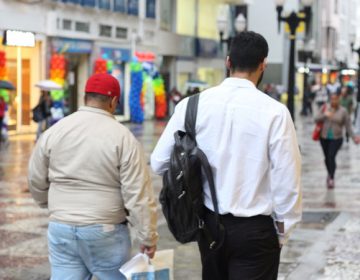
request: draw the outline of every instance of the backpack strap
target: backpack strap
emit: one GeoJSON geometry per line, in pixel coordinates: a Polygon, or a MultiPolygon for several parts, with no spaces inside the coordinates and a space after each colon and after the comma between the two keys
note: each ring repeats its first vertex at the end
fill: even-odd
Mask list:
{"type": "MultiPolygon", "coordinates": [[[[218,227],[218,237],[224,229],[222,224],[220,222],[219,212],[215,186],[214,180],[211,168],[206,155],[201,149],[197,148],[195,150],[196,156],[200,159],[203,170],[206,176],[207,180],[209,184],[210,191],[215,213],[215,220],[218,227]]],[[[196,142],[196,126],[197,112],[199,100],[199,93],[190,97],[188,101],[186,112],[185,121],[185,130],[188,135],[196,142]]],[[[210,243],[210,249],[213,249],[217,245],[215,240],[212,238],[210,233],[207,228],[204,228],[204,232],[207,238],[210,243]]]]}
{"type": "Polygon", "coordinates": [[[195,141],[196,139],[196,129],[195,131],[196,124],[197,114],[199,99],[199,94],[197,94],[191,96],[188,101],[186,112],[185,121],[185,130],[188,135],[195,141]]]}

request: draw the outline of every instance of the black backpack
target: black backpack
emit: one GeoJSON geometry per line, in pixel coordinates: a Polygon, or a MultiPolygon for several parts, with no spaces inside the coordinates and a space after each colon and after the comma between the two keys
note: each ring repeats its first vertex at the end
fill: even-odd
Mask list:
{"type": "Polygon", "coordinates": [[[222,241],[222,234],[224,229],[220,222],[217,200],[212,171],[206,156],[202,150],[197,147],[195,127],[197,114],[197,110],[199,99],[199,94],[190,97],[188,101],[185,120],[185,131],[178,131],[174,133],[175,143],[171,155],[169,168],[163,176],[163,187],[160,194],[160,203],[169,228],[176,240],[183,243],[198,241],[201,233],[206,238],[210,248],[217,248],[222,241]],[[204,199],[202,174],[204,174],[206,179],[209,183],[212,200],[214,206],[217,229],[216,233],[210,232],[207,226],[204,222],[204,199]]]}

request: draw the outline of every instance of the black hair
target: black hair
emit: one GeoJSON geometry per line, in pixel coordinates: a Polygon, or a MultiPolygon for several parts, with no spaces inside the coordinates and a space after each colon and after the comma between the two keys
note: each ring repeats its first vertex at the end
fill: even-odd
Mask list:
{"type": "Polygon", "coordinates": [[[106,103],[110,101],[113,98],[105,95],[104,95],[96,93],[88,92],[86,92],[85,97],[86,102],[90,99],[95,100],[102,103],[106,103]]]}
{"type": "Polygon", "coordinates": [[[232,40],[229,52],[230,68],[231,72],[239,71],[242,72],[251,72],[255,71],[268,55],[269,48],[267,42],[263,36],[257,33],[250,31],[245,31],[236,35],[232,40]]]}

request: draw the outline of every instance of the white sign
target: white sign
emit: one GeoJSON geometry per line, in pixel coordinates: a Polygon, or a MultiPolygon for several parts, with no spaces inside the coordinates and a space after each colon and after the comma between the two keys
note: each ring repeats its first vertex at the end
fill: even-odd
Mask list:
{"type": "Polygon", "coordinates": [[[18,31],[12,30],[6,30],[5,32],[4,41],[4,45],[10,46],[29,47],[34,47],[35,45],[35,34],[31,32],[18,31]]]}

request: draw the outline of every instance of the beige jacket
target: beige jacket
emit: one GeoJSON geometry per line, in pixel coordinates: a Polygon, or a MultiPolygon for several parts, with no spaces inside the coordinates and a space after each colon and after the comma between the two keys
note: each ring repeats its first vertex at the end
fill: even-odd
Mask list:
{"type": "Polygon", "coordinates": [[[157,209],[148,168],[141,147],[129,130],[115,120],[111,114],[99,109],[88,107],[81,107],[79,111],[65,118],[46,131],[39,140],[32,154],[29,164],[29,188],[36,202],[42,207],[49,207],[50,220],[68,224],[80,225],[99,224],[117,224],[123,222],[127,219],[136,228],[139,241],[145,245],[151,246],[156,244],[158,236],[156,229],[157,219],[157,209]],[[126,218],[126,211],[130,213],[126,218]]]}

